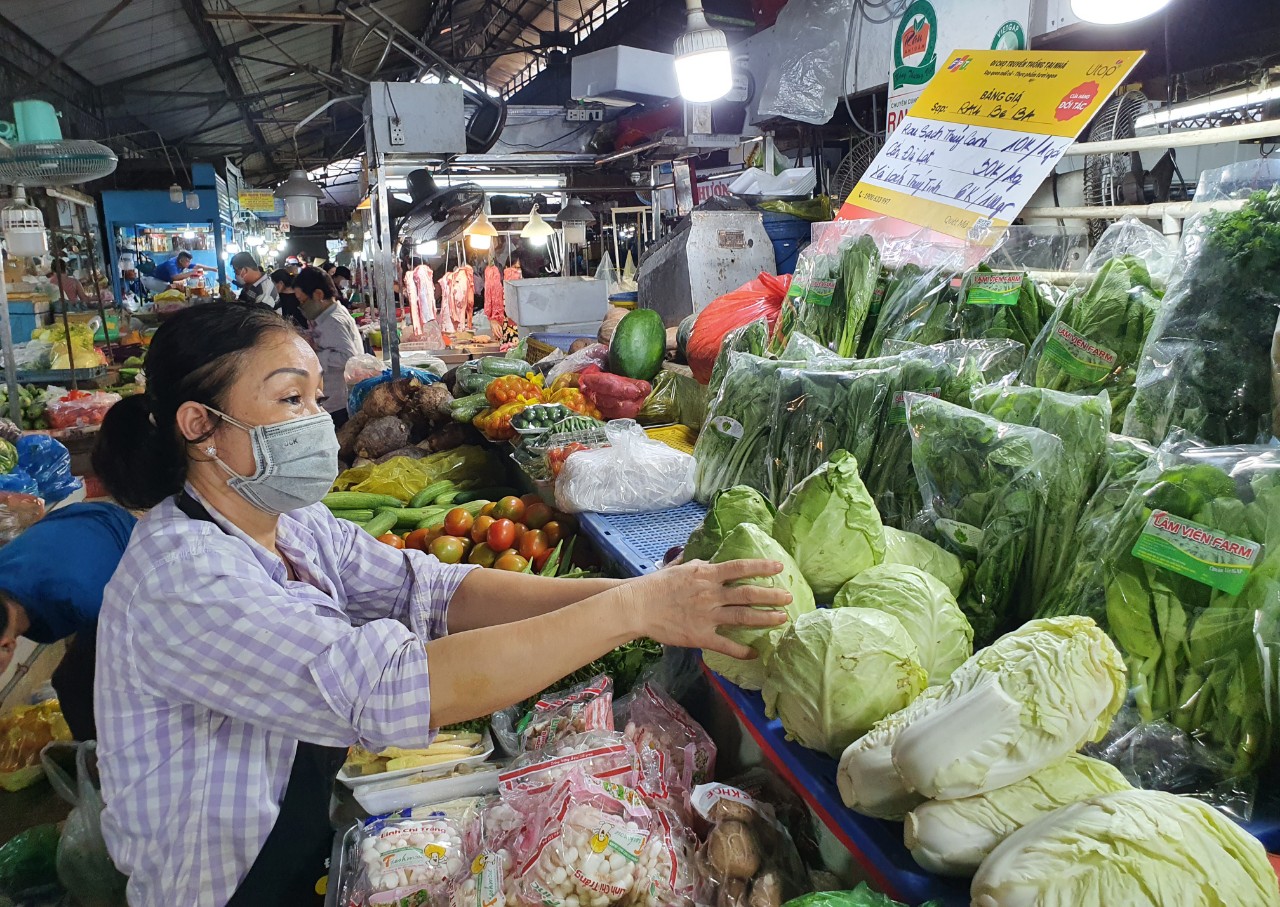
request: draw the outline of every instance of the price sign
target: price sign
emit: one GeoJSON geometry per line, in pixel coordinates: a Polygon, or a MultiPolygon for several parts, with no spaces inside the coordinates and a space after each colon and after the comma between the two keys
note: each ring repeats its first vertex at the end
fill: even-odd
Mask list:
{"type": "Polygon", "coordinates": [[[241,190],[239,194],[239,203],[242,209],[256,213],[273,213],[276,209],[276,200],[274,194],[271,190],[241,190]]]}
{"type": "Polygon", "coordinates": [[[840,220],[885,215],[981,246],[994,244],[1103,104],[1143,57],[1139,52],[956,51],[935,76],[854,189],[840,212],[840,220]]]}

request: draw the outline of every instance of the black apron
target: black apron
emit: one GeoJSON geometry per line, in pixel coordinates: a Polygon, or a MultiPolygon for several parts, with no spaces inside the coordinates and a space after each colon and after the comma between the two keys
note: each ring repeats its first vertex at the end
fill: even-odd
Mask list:
{"type": "MultiPolygon", "coordinates": [[[[329,803],[335,777],[346,757],[346,748],[299,742],[277,819],[253,865],[228,902],[226,907],[304,907],[324,904],[324,895],[317,892],[317,884],[328,875],[326,863],[331,853],[334,834],[329,817],[329,803]]],[[[192,520],[215,522],[203,506],[184,490],[175,501],[180,510],[192,520]]]]}

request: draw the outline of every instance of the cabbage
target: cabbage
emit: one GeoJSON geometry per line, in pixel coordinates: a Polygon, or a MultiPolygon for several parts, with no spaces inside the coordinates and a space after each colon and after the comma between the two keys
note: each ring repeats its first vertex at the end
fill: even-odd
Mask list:
{"type": "Polygon", "coordinates": [[[940,580],[947,585],[953,596],[958,597],[963,589],[966,579],[962,563],[957,556],[919,535],[884,526],[885,550],[882,564],[904,564],[916,567],[940,580]]]}
{"type": "Polygon", "coordinates": [[[713,496],[702,525],[691,534],[685,547],[683,558],[686,562],[697,559],[705,560],[711,558],[730,531],[740,524],[749,523],[756,525],[771,536],[776,509],[760,492],[748,486],[738,485],[716,492],[713,496]]]}
{"type": "Polygon", "coordinates": [[[859,813],[881,819],[902,820],[907,812],[925,801],[924,797],[906,787],[892,761],[892,746],[899,733],[912,722],[939,702],[944,688],[937,686],[928,688],[907,707],[880,720],[863,736],[846,748],[840,760],[837,775],[837,786],[844,804],[859,813]]]}
{"type": "Polygon", "coordinates": [[[834,600],[834,607],[861,607],[879,610],[897,617],[918,648],[920,665],[927,671],[929,684],[945,684],[954,670],[972,655],[973,631],[951,592],[944,583],[919,568],[896,564],[882,564],[870,568],[852,579],[841,588],[834,600]]]}
{"type": "MultiPolygon", "coordinates": [[[[744,559],[776,560],[783,564],[783,572],[777,575],[744,580],[740,584],[786,589],[792,596],[792,602],[785,609],[792,621],[815,608],[814,597],[794,561],[780,545],[763,530],[754,524],[744,523],[731,530],[711,559],[713,563],[744,559]]],[[[753,648],[759,657],[752,660],[741,660],[710,651],[703,651],[704,661],[709,668],[744,689],[759,690],[763,683],[765,667],[777,640],[786,631],[788,624],[773,628],[727,628],[721,631],[725,637],[753,648]]]]}
{"type": "Polygon", "coordinates": [[[16,447],[10,442],[4,439],[0,439],[0,473],[10,473],[18,464],[18,452],[16,447]]]}
{"type": "Polygon", "coordinates": [[[1032,621],[975,654],[952,674],[939,703],[900,732],[893,746],[892,760],[907,787],[933,799],[955,799],[985,793],[1021,780],[1105,735],[1128,692],[1123,658],[1112,642],[1090,618],[1073,615],[1032,621]]]}
{"type": "Polygon", "coordinates": [[[766,668],[762,692],[767,716],[780,718],[788,737],[810,748],[836,756],[883,717],[906,706],[924,690],[926,675],[917,658],[917,648],[899,621],[893,616],[867,608],[818,609],[796,619],[779,640],[766,668]]]}
{"type": "Polygon", "coordinates": [[[989,855],[971,883],[972,907],[1077,907],[1095,905],[1134,907],[1277,907],[1280,903],[1276,877],[1262,844],[1204,802],[1157,791],[1128,790],[1105,794],[1062,808],[1015,832],[989,855]]]}
{"type": "Polygon", "coordinates": [[[837,450],[830,459],[792,489],[780,506],[774,525],[774,536],[795,559],[818,601],[829,602],[843,584],[862,571],[881,562],[885,549],[883,526],[872,499],[860,477],[856,459],[846,451],[837,450]]]}
{"type": "Polygon", "coordinates": [[[1116,768],[1104,762],[1079,754],[1072,754],[1021,781],[987,793],[956,800],[924,802],[905,817],[904,841],[918,864],[927,871],[944,875],[971,876],[990,852],[1018,829],[1061,807],[1102,794],[1129,789],[1130,785],[1116,768]]]}

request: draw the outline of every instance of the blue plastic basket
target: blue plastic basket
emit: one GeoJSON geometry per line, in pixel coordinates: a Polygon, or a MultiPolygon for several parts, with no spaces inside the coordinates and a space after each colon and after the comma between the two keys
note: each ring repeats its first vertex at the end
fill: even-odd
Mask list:
{"type": "Polygon", "coordinates": [[[566,333],[534,332],[530,334],[530,338],[550,346],[555,347],[567,353],[571,345],[578,340],[589,340],[595,343],[596,337],[593,335],[566,333]]]}
{"type": "Polygon", "coordinates": [[[602,554],[628,576],[640,576],[657,570],[664,556],[671,548],[684,545],[692,532],[702,523],[707,509],[694,501],[673,509],[628,515],[580,514],[579,519],[583,531],[596,545],[602,554]]]}

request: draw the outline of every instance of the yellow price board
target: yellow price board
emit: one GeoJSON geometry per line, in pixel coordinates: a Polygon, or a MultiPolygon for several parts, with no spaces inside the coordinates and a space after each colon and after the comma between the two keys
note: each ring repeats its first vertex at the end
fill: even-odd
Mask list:
{"type": "Polygon", "coordinates": [[[985,246],[995,243],[1095,114],[1141,59],[1143,52],[956,51],[935,76],[853,190],[840,213],[840,220],[885,215],[958,239],[985,246]]]}
{"type": "Polygon", "coordinates": [[[239,204],[242,209],[256,213],[273,213],[276,209],[276,200],[274,194],[271,190],[242,190],[239,194],[239,204]]]}

